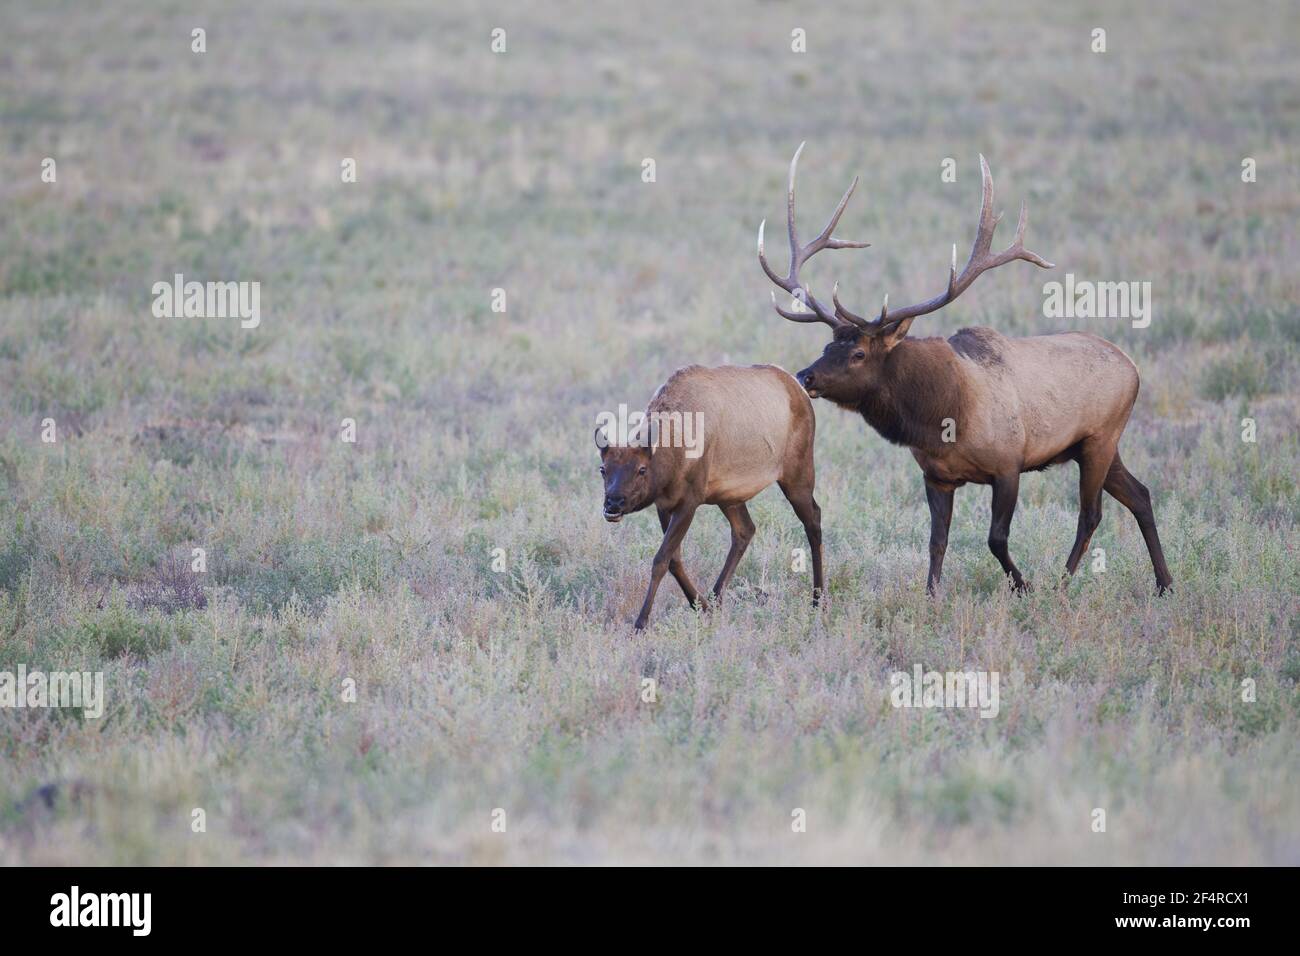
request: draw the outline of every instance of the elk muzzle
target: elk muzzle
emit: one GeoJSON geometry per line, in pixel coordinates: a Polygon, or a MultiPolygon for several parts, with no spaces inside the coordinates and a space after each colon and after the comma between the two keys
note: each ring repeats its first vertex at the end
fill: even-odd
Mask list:
{"type": "Polygon", "coordinates": [[[626,496],[621,494],[607,494],[604,499],[603,514],[604,518],[609,522],[614,523],[620,521],[624,515],[624,510],[626,503],[626,496]]]}

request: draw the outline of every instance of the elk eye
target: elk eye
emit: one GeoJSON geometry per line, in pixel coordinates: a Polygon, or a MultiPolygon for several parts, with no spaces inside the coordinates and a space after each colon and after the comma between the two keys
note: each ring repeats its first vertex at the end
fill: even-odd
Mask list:
{"type": "Polygon", "coordinates": [[[606,470],[604,466],[599,467],[599,472],[603,477],[606,473],[606,470]]]}
{"type": "Polygon", "coordinates": [[[856,360],[863,360],[865,357],[865,351],[859,350],[854,353],[853,358],[856,360]]]}
{"type": "Polygon", "coordinates": [[[638,473],[640,475],[645,475],[647,472],[647,468],[644,466],[640,466],[638,473]]]}

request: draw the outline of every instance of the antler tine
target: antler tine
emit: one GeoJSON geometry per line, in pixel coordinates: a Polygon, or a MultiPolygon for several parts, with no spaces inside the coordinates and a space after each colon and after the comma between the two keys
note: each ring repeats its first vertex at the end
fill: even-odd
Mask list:
{"type": "Polygon", "coordinates": [[[790,312],[777,305],[775,293],[771,293],[774,309],[784,318],[798,322],[824,322],[835,327],[840,323],[834,319],[834,315],[826,311],[803,285],[797,282],[797,275],[798,266],[792,253],[790,275],[796,276],[796,281],[792,281],[789,276],[783,278],[777,275],[766,260],[764,244],[765,219],[760,223],[757,242],[757,252],[761,267],[772,282],[787,291],[806,306],[813,310],[807,313],[790,312]]]}
{"type": "Polygon", "coordinates": [[[855,176],[850,185],[842,197],[823,231],[800,251],[800,264],[823,248],[840,249],[868,248],[870,243],[839,239],[830,235],[837,226],[844,211],[859,182],[859,177],[855,176]]]}
{"type": "Polygon", "coordinates": [[[994,233],[1003,215],[994,213],[994,189],[991,174],[985,157],[981,154],[982,200],[976,235],[969,258],[959,276],[956,270],[956,247],[954,243],[947,289],[939,295],[918,304],[889,312],[887,295],[879,318],[870,322],[844,308],[839,302],[835,303],[837,317],[870,329],[873,335],[893,329],[901,323],[943,307],[960,295],[985,271],[1018,259],[1026,261],[1043,268],[1054,268],[1054,264],[1024,248],[1023,241],[1027,220],[1027,202],[1022,201],[1019,220],[1014,241],[996,256],[989,253],[994,233]]]}
{"type": "Polygon", "coordinates": [[[795,189],[798,163],[803,150],[806,145],[806,141],[802,141],[796,151],[791,161],[788,177],[787,212],[789,241],[793,265],[800,247],[798,241],[795,213],[795,189]]]}
{"type": "Polygon", "coordinates": [[[868,321],[857,316],[842,306],[838,298],[838,280],[833,287],[832,296],[833,304],[836,310],[836,316],[842,320],[846,320],[860,328],[866,329],[871,325],[868,321]]]}
{"type": "Polygon", "coordinates": [[[1002,217],[1000,213],[995,215],[993,211],[995,193],[990,170],[984,155],[979,154],[982,182],[982,200],[976,238],[972,248],[972,255],[968,266],[980,255],[987,252],[990,247],[994,232],[1002,217]]]}
{"type": "Polygon", "coordinates": [[[812,310],[811,314],[790,312],[776,305],[774,292],[773,303],[777,313],[790,320],[802,322],[820,321],[837,328],[844,322],[819,302],[799,276],[799,269],[812,256],[823,249],[867,248],[870,244],[836,238],[832,235],[859,181],[856,176],[845,192],[822,232],[808,244],[801,246],[798,239],[795,212],[795,191],[798,163],[806,142],[800,144],[790,164],[787,198],[787,222],[790,247],[790,265],[786,277],[778,276],[766,260],[764,248],[765,219],[759,226],[757,249],[761,267],[772,282],[789,293],[812,310]]]}
{"type": "MultiPolygon", "coordinates": [[[[798,313],[787,311],[777,304],[775,292],[771,292],[772,302],[774,310],[783,317],[789,320],[803,323],[820,322],[824,321],[818,313],[811,311],[803,313],[798,313]]],[[[802,297],[797,292],[794,296],[802,301],[802,297]]]]}
{"type": "Polygon", "coordinates": [[[1025,249],[1023,245],[1023,239],[1027,221],[1027,202],[1023,199],[1014,242],[1012,247],[1020,254],[1016,257],[1030,262],[1042,268],[1055,268],[1055,264],[1048,261],[1036,253],[1025,249]]]}
{"type": "Polygon", "coordinates": [[[757,252],[760,264],[769,279],[778,285],[782,285],[783,280],[771,269],[766,259],[764,249],[764,233],[766,220],[765,219],[760,222],[757,241],[757,252]]]}

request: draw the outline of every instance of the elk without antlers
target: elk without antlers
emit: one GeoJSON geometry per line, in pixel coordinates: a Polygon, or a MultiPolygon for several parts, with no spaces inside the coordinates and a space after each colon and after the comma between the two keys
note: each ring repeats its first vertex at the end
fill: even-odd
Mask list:
{"type": "Polygon", "coordinates": [[[719,600],[756,530],[745,503],[776,481],[804,527],[811,552],[814,607],[823,591],[821,512],[814,497],[815,473],[813,453],[816,426],[811,399],[789,373],[772,365],[706,368],[692,365],[675,372],[651,399],[644,421],[659,423],[658,431],[647,428],[638,439],[619,446],[601,427],[596,429],[604,488],[604,517],[611,523],[654,504],[665,536],[652,564],[649,588],[634,627],[645,628],[663,575],[671,572],[691,605],[699,606],[700,595],[682,563],[681,544],[700,505],[715,504],[726,517],[732,532],[731,547],[712,593],[719,600]],[[695,455],[683,444],[683,426],[697,421],[695,455]]]}

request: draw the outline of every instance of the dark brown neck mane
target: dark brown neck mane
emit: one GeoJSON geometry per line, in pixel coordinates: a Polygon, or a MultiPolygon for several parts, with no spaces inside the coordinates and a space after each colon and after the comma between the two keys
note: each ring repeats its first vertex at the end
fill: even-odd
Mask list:
{"type": "Polygon", "coordinates": [[[864,392],[857,408],[869,425],[891,443],[928,451],[939,451],[943,446],[944,419],[953,419],[958,436],[963,425],[962,370],[948,342],[937,337],[917,340],[904,339],[886,356],[881,373],[864,392]]]}

